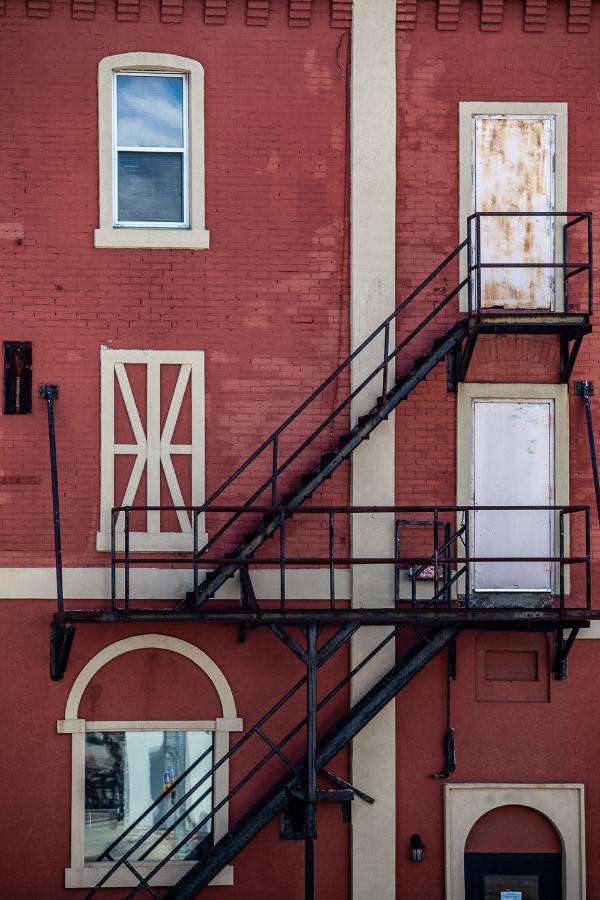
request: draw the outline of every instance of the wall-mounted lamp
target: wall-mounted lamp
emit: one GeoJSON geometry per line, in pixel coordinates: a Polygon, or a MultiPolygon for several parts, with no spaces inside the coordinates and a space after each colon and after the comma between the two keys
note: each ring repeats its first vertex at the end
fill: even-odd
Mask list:
{"type": "Polygon", "coordinates": [[[420,834],[414,833],[410,839],[410,848],[411,858],[413,862],[422,862],[424,859],[424,854],[426,847],[422,841],[420,834]]]}

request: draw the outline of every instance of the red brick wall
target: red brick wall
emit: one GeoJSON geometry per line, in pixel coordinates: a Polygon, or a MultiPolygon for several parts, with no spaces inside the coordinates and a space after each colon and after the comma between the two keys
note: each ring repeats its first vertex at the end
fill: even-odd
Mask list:
{"type": "MultiPolygon", "coordinates": [[[[61,387],[56,409],[65,565],[100,564],[105,558],[95,552],[99,499],[99,347],[205,350],[207,493],[214,489],[327,374],[348,349],[345,218],[346,50],[338,48],[341,32],[331,27],[329,5],[314,4],[310,28],[289,28],[287,4],[271,3],[267,29],[247,27],[244,4],[230,3],[224,27],[204,23],[201,5],[187,4],[182,23],[159,24],[157,4],[143,0],[136,24],[117,21],[113,4],[97,2],[94,21],[72,21],[70,5],[54,2],[49,19],[25,18],[22,3],[8,3],[0,37],[0,98],[3,162],[0,178],[0,222],[24,226],[22,244],[11,238],[0,241],[1,340],[33,340],[34,384],[53,382],[61,387]],[[93,231],[98,224],[97,62],[104,56],[132,50],[157,50],[200,59],[206,72],[206,219],[212,245],[209,251],[94,250],[93,231]]],[[[45,408],[36,397],[32,416],[2,418],[1,474],[41,477],[41,484],[2,487],[13,520],[0,536],[3,565],[49,564],[52,560],[52,524],[45,408]]],[[[344,500],[347,476],[340,476],[331,495],[344,500]]],[[[332,396],[327,394],[319,411],[331,409],[332,396]]],[[[245,500],[245,494],[231,492],[228,502],[245,500]]]]}
{"type": "MultiPolygon", "coordinates": [[[[544,33],[523,31],[523,5],[505,2],[503,30],[496,32],[481,32],[480,5],[462,0],[460,7],[460,26],[456,32],[438,31],[434,3],[419,3],[416,31],[398,33],[398,302],[403,298],[458,244],[458,173],[459,161],[458,102],[465,101],[568,102],[569,125],[568,208],[596,211],[600,197],[600,171],[596,162],[600,152],[600,131],[597,126],[598,99],[596,87],[600,66],[593,39],[566,31],[566,4],[549,3],[544,33]]],[[[455,503],[456,397],[446,391],[446,371],[444,362],[396,412],[398,503],[455,503]]],[[[549,383],[558,382],[558,338],[516,337],[480,338],[468,375],[468,381],[513,381],[549,383]]],[[[599,377],[599,336],[594,333],[585,338],[571,381],[571,498],[574,503],[590,503],[593,489],[581,400],[574,397],[574,380],[599,377]]],[[[430,292],[410,306],[403,321],[406,333],[458,282],[458,271],[449,267],[446,283],[440,275],[430,292]]],[[[433,322],[419,344],[420,352],[457,316],[457,305],[433,322]]],[[[411,366],[412,352],[399,363],[399,371],[411,366]]],[[[592,23],[592,34],[596,34],[600,25],[592,23]]]]}
{"type": "MultiPolygon", "coordinates": [[[[567,5],[549,3],[544,33],[524,32],[522,4],[504,2],[502,31],[481,32],[481,6],[462,0],[458,31],[438,31],[435,4],[419,3],[416,31],[403,31],[398,37],[398,301],[404,296],[458,243],[458,101],[492,101],[569,102],[569,209],[597,210],[600,198],[598,107],[597,83],[600,67],[594,44],[600,23],[592,21],[591,37],[567,32],[567,5]]],[[[596,809],[599,801],[593,761],[588,749],[596,740],[596,726],[586,715],[590,686],[596,682],[594,642],[577,642],[569,666],[569,681],[551,683],[551,703],[477,703],[475,697],[475,635],[467,634],[458,641],[458,677],[453,689],[453,723],[456,729],[458,770],[452,780],[460,782],[585,782],[587,808],[596,809]]],[[[444,897],[443,787],[430,776],[443,768],[446,719],[446,661],[443,653],[397,698],[398,897],[407,900],[444,897]],[[409,838],[417,830],[428,847],[425,863],[416,867],[408,858],[409,838]]],[[[442,363],[396,412],[397,446],[397,500],[404,503],[455,503],[456,479],[456,396],[446,391],[446,366],[442,363]]],[[[558,379],[558,337],[487,337],[480,339],[469,372],[468,381],[557,383],[558,379]]],[[[570,502],[593,504],[593,486],[581,399],[574,396],[574,380],[585,378],[599,380],[599,337],[596,332],[585,338],[570,385],[570,502]]],[[[596,896],[600,879],[594,835],[587,834],[588,888],[596,896]]],[[[435,285],[441,290],[418,305],[406,331],[442,296],[441,278],[435,285]]],[[[598,526],[592,512],[593,584],[599,573],[598,526]]],[[[422,349],[445,327],[432,325],[422,349]]],[[[455,269],[444,287],[451,288],[457,283],[455,269]]],[[[457,308],[443,320],[452,322],[457,308]]]]}

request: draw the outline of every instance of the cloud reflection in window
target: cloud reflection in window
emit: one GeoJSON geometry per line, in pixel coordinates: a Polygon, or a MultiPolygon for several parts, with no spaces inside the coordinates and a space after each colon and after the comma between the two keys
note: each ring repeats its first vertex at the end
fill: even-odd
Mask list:
{"type": "Polygon", "coordinates": [[[118,145],[132,147],[183,147],[183,77],[120,75],[117,78],[117,119],[118,145]]]}

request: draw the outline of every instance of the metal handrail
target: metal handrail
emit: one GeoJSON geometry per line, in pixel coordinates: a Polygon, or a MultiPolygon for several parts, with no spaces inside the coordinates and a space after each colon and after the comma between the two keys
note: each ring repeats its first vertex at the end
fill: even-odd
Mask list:
{"type": "MultiPolygon", "coordinates": [[[[391,506],[308,506],[294,507],[283,504],[274,506],[212,505],[207,503],[200,506],[122,506],[112,510],[113,546],[117,516],[124,511],[128,530],[132,514],[150,511],[190,511],[196,523],[200,514],[214,512],[232,513],[240,516],[264,514],[276,516],[283,522],[293,515],[298,518],[299,528],[305,516],[323,516],[327,520],[322,525],[328,553],[306,553],[294,555],[288,551],[286,529],[280,528],[278,553],[258,558],[225,554],[198,557],[197,528],[193,532],[193,546],[187,556],[180,550],[176,556],[153,557],[153,564],[170,565],[191,565],[193,569],[194,587],[200,583],[200,566],[236,565],[251,568],[278,567],[280,574],[280,608],[286,609],[286,575],[289,569],[300,566],[323,567],[329,570],[329,603],[332,610],[337,608],[335,581],[335,569],[355,565],[392,566],[394,571],[394,597],[397,603],[403,602],[399,592],[401,569],[405,566],[418,566],[417,574],[427,566],[434,564],[434,599],[436,607],[440,596],[445,597],[444,604],[449,607],[453,604],[450,589],[462,575],[465,581],[464,594],[466,607],[470,604],[470,566],[476,563],[546,563],[558,566],[560,575],[558,597],[561,611],[565,604],[565,566],[584,565],[586,573],[586,606],[591,609],[591,558],[589,506],[580,504],[516,505],[487,505],[391,506]],[[492,556],[473,555],[470,544],[470,520],[475,513],[490,512],[544,511],[555,515],[559,538],[559,552],[540,556],[501,555],[502,543],[498,542],[499,554],[492,556]],[[432,553],[401,555],[397,521],[393,556],[360,556],[335,552],[336,518],[365,514],[399,515],[408,513],[420,515],[418,521],[400,520],[403,525],[432,526],[434,541],[432,553]],[[565,518],[583,513],[585,550],[582,554],[565,553],[565,518]],[[452,532],[449,522],[439,516],[456,517],[457,525],[452,532]],[[451,576],[450,566],[462,566],[462,574],[451,576]],[[440,565],[443,572],[443,583],[440,591],[437,574],[440,565]],[[438,537],[439,527],[444,527],[444,540],[440,543],[438,537]],[[422,516],[433,515],[433,521],[423,521],[422,516]],[[458,545],[459,539],[465,548],[462,554],[458,545]]],[[[116,587],[116,569],[121,564],[124,569],[124,610],[129,611],[131,598],[130,583],[131,567],[147,565],[147,554],[137,557],[131,555],[127,531],[122,552],[114,550],[112,562],[112,582],[116,587]]],[[[416,607],[416,578],[412,578],[411,602],[416,607]]],[[[113,594],[113,610],[117,610],[117,597],[113,594]]]]}
{"type": "MultiPolygon", "coordinates": [[[[592,212],[529,211],[525,212],[479,211],[467,217],[468,271],[468,307],[469,315],[480,314],[482,310],[481,301],[481,271],[487,269],[561,269],[564,273],[562,315],[567,315],[569,308],[569,279],[583,272],[587,272],[587,307],[585,315],[593,315],[593,265],[592,212]],[[483,263],[481,256],[481,218],[518,218],[520,217],[572,219],[562,224],[563,254],[563,262],[539,262],[527,263],[491,262],[483,263]],[[584,220],[586,224],[587,261],[569,261],[569,230],[584,220]],[[475,239],[473,242],[471,225],[475,222],[475,239]],[[475,291],[472,281],[472,273],[475,273],[475,291]]],[[[511,312],[519,313],[524,311],[511,308],[511,312]]],[[[548,309],[544,314],[557,314],[548,309]]],[[[485,309],[489,314],[493,309],[485,309]]]]}
{"type": "MultiPolygon", "coordinates": [[[[207,499],[205,506],[213,505],[234,482],[238,480],[247,469],[268,451],[270,472],[239,508],[196,550],[203,557],[240,517],[242,510],[255,504],[266,491],[270,489],[270,502],[274,507],[279,499],[279,480],[288,469],[376,378],[381,377],[381,399],[387,396],[390,369],[401,352],[466,288],[468,292],[468,310],[470,316],[481,314],[479,299],[481,295],[481,271],[488,267],[502,268],[548,266],[554,269],[569,270],[564,280],[564,314],[568,306],[568,278],[583,271],[588,272],[588,312],[592,312],[591,213],[549,212],[475,212],[467,218],[467,237],[463,240],[334,370],[235,470],[207,499]],[[564,263],[484,263],[481,259],[481,219],[490,216],[496,217],[537,216],[571,220],[563,223],[564,263]],[[282,437],[314,401],[343,374],[364,350],[379,338],[384,338],[380,360],[355,388],[350,390],[325,418],[282,459],[282,437]],[[392,327],[399,315],[466,249],[467,255],[466,276],[435,305],[407,336],[397,343],[392,338],[392,327]],[[587,262],[568,262],[568,230],[583,221],[587,222],[588,256],[587,262]],[[475,298],[473,282],[474,275],[478,286],[475,298]],[[473,222],[477,228],[474,242],[472,233],[473,222]]],[[[523,310],[510,310],[533,316],[537,311],[523,310]]],[[[194,534],[199,531],[196,517],[193,523],[194,534]]],[[[545,312],[544,315],[563,315],[545,312]]]]}

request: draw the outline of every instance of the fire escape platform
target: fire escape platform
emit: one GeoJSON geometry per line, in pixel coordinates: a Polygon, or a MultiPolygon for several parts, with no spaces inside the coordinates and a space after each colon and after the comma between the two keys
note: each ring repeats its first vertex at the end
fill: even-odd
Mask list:
{"type": "Polygon", "coordinates": [[[592,328],[589,315],[581,313],[550,313],[546,311],[533,311],[529,312],[521,311],[513,313],[505,311],[491,312],[481,311],[470,316],[470,330],[474,330],[481,334],[504,334],[569,335],[574,338],[579,334],[585,334],[591,332],[592,328]]]}
{"type": "Polygon", "coordinates": [[[195,609],[156,606],[152,608],[144,607],[121,610],[74,610],[55,615],[54,622],[62,624],[97,623],[143,621],[196,621],[242,623],[254,626],[270,626],[275,624],[303,626],[313,622],[325,626],[337,626],[349,623],[364,625],[382,625],[417,624],[437,626],[458,625],[462,628],[487,628],[552,629],[558,627],[589,627],[592,620],[600,620],[600,609],[570,608],[561,610],[557,608],[471,608],[437,609],[417,608],[413,609],[381,608],[305,608],[289,609],[270,608],[257,609],[200,607],[195,609]]]}

